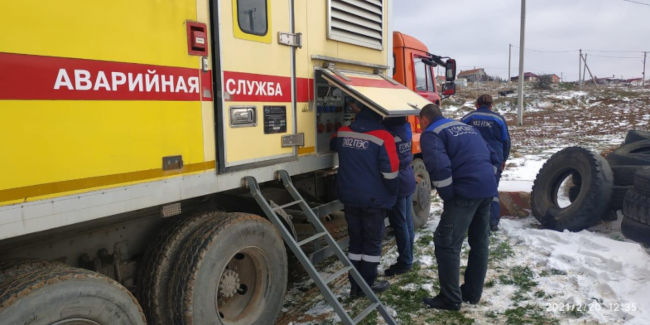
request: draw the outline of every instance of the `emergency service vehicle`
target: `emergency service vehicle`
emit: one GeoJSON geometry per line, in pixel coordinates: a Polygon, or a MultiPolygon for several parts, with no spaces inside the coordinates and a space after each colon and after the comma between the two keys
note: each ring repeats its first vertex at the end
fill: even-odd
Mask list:
{"type": "MultiPolygon", "coordinates": [[[[389,77],[392,55],[391,0],[120,0],[105,2],[75,0],[51,1],[24,0],[0,2],[0,140],[0,324],[271,324],[280,312],[287,283],[288,263],[283,240],[242,185],[243,177],[255,177],[265,195],[281,206],[286,198],[277,192],[276,171],[285,169],[324,220],[341,208],[332,189],[337,156],[329,150],[328,141],[337,126],[349,123],[355,116],[344,107],[345,96],[351,96],[384,117],[413,115],[429,101],[389,77]]],[[[298,229],[304,218],[288,209],[282,213],[288,228],[298,229]]]]}

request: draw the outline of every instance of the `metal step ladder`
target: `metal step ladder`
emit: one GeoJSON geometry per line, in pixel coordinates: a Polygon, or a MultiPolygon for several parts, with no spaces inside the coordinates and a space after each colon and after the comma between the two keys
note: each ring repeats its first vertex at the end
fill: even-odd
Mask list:
{"type": "Polygon", "coordinates": [[[345,325],[357,324],[369,315],[372,311],[377,310],[388,325],[397,324],[385,307],[359,273],[307,203],[302,197],[292,183],[290,175],[284,170],[278,170],[275,175],[282,183],[294,201],[273,208],[262,194],[259,186],[255,178],[251,176],[244,177],[245,184],[253,197],[273,224],[279,229],[284,240],[314,281],[326,300],[332,307],[345,325]],[[353,318],[348,314],[327,284],[350,271],[353,278],[370,301],[370,305],[355,317],[353,318]],[[343,265],[343,268],[323,279],[301,247],[322,238],[326,240],[327,245],[334,249],[335,254],[343,265]],[[315,229],[315,234],[298,242],[293,237],[282,222],[281,218],[275,212],[293,205],[299,205],[301,209],[315,229]]]}

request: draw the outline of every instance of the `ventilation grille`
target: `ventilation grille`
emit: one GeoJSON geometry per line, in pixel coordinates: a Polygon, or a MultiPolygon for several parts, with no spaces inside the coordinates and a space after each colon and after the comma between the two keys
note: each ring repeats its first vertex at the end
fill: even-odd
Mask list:
{"type": "Polygon", "coordinates": [[[329,6],[328,29],[328,38],[353,44],[378,49],[383,49],[383,9],[382,0],[329,0],[329,6]]]}

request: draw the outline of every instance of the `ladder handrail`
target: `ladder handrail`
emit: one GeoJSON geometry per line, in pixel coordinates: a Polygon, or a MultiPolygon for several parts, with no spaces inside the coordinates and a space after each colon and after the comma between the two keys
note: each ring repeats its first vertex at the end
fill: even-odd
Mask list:
{"type": "MultiPolygon", "coordinates": [[[[306,239],[299,243],[287,229],[275,211],[280,209],[272,207],[263,195],[255,178],[251,176],[244,177],[243,181],[248,188],[252,196],[270,220],[279,231],[284,241],[305,268],[308,274],[312,278],[326,300],[332,307],[345,325],[352,325],[356,324],[368,315],[373,310],[377,310],[389,325],[395,325],[395,321],[390,315],[385,307],[349,260],[346,255],[305,200],[294,186],[287,171],[279,169],[276,173],[276,178],[281,181],[284,187],[299,206],[317,233],[309,238],[324,238],[328,246],[333,249],[338,259],[343,265],[343,269],[349,268],[350,273],[371,303],[372,310],[365,310],[354,319],[347,313],[327,284],[333,279],[323,279],[301,247],[301,243],[305,243],[306,239]]],[[[341,275],[345,273],[340,271],[335,273],[341,275]]]]}

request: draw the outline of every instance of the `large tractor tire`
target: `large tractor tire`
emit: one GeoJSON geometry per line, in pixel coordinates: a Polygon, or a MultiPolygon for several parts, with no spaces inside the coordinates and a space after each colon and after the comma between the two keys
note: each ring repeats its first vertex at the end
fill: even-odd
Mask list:
{"type": "Polygon", "coordinates": [[[633,142],[645,140],[650,140],[650,131],[636,130],[629,130],[627,134],[624,143],[625,144],[633,143],[633,142]]]}
{"type": "Polygon", "coordinates": [[[623,206],[623,213],[625,217],[630,218],[638,222],[646,225],[650,225],[650,197],[638,192],[635,188],[626,194],[625,199],[623,206]]]}
{"type": "Polygon", "coordinates": [[[137,291],[139,300],[150,324],[172,324],[172,316],[170,303],[168,295],[170,279],[175,269],[182,246],[192,232],[213,218],[223,217],[226,213],[207,213],[189,217],[180,217],[173,220],[164,225],[156,237],[152,240],[141,261],[137,278],[137,291]]]}
{"type": "Polygon", "coordinates": [[[650,165],[650,140],[642,140],[623,145],[607,155],[607,159],[610,165],[650,165]]]}
{"type": "Polygon", "coordinates": [[[650,166],[643,168],[639,169],[635,175],[634,186],[635,190],[640,193],[650,198],[650,166]]]}
{"type": "Polygon", "coordinates": [[[256,215],[241,213],[230,213],[225,217],[216,219],[212,222],[197,229],[187,240],[178,259],[177,270],[174,274],[171,283],[170,299],[174,317],[173,324],[273,324],[282,306],[287,284],[287,257],[284,245],[279,233],[270,222],[256,215]]]}
{"type": "Polygon", "coordinates": [[[630,217],[624,216],[621,225],[621,231],[623,235],[627,238],[646,245],[650,247],[650,225],[634,220],[630,217]]]}
{"type": "Polygon", "coordinates": [[[629,186],[634,184],[634,174],[643,166],[637,165],[618,165],[610,164],[613,172],[614,180],[614,185],[621,186],[629,186]]]}
{"type": "Polygon", "coordinates": [[[561,231],[565,229],[572,231],[579,231],[596,224],[600,221],[601,216],[605,214],[612,192],[613,177],[611,169],[605,159],[581,147],[570,147],[562,150],[552,156],[542,167],[535,180],[531,196],[531,206],[533,214],[544,227],[561,231]],[[574,201],[569,205],[563,208],[559,207],[558,198],[561,184],[569,177],[579,181],[580,189],[574,201]]]}
{"type": "Polygon", "coordinates": [[[616,211],[617,210],[622,209],[625,196],[626,192],[632,189],[634,187],[630,186],[620,186],[614,185],[612,188],[612,194],[610,200],[609,209],[612,210],[616,211]]]}
{"type": "Polygon", "coordinates": [[[430,216],[431,200],[431,193],[432,189],[429,175],[423,160],[419,158],[414,159],[412,164],[416,180],[416,188],[413,197],[413,205],[412,214],[414,226],[415,228],[419,228],[425,225],[428,221],[430,216]]]}
{"type": "Polygon", "coordinates": [[[19,324],[42,325],[60,324],[91,325],[146,325],[146,319],[135,297],[124,287],[115,281],[98,273],[57,263],[28,261],[15,264],[4,264],[0,270],[0,324],[19,324]]]}

